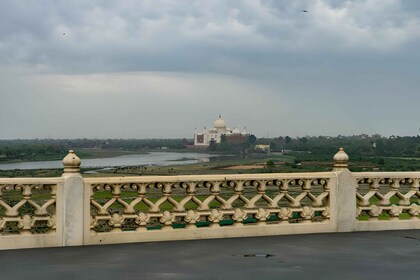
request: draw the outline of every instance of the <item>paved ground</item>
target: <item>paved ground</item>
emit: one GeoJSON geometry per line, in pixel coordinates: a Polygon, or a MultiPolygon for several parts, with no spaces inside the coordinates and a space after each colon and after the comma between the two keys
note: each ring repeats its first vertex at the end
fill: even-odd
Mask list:
{"type": "Polygon", "coordinates": [[[420,279],[420,230],[414,231],[401,231],[329,234],[292,235],[286,236],[208,240],[130,244],[20,250],[0,251],[0,279],[118,279],[292,279],[411,279],[420,279]]]}

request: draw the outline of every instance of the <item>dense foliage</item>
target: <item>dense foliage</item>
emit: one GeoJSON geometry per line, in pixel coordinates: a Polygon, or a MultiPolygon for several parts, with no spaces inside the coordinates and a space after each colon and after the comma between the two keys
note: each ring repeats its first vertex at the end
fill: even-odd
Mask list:
{"type": "Polygon", "coordinates": [[[279,151],[286,150],[308,152],[315,155],[325,155],[330,156],[336,152],[339,147],[344,147],[347,153],[353,156],[358,156],[411,157],[420,157],[420,136],[408,136],[402,137],[398,136],[394,137],[394,136],[388,138],[377,135],[370,136],[364,135],[358,135],[356,136],[347,136],[327,137],[325,136],[311,137],[291,138],[287,136],[269,139],[258,139],[256,143],[270,144],[271,150],[274,151],[279,151]]]}
{"type": "MultiPolygon", "coordinates": [[[[339,147],[344,147],[347,153],[351,155],[354,160],[360,157],[420,157],[420,136],[390,137],[383,137],[379,135],[370,136],[366,135],[329,137],[325,136],[291,138],[290,136],[271,138],[263,138],[257,139],[254,135],[250,135],[247,140],[241,143],[229,143],[223,136],[220,144],[213,143],[208,147],[208,151],[214,151],[223,153],[246,154],[257,152],[254,145],[261,144],[270,145],[271,151],[276,152],[284,151],[305,154],[306,161],[312,156],[318,160],[323,158],[330,159],[331,155],[335,154],[339,147]]],[[[67,153],[69,149],[76,149],[138,151],[146,151],[152,149],[183,149],[191,144],[192,140],[182,139],[41,139],[31,140],[0,140],[0,161],[27,160],[39,160],[62,159],[67,153]]],[[[79,156],[83,156],[83,151],[78,152],[79,156]]]]}

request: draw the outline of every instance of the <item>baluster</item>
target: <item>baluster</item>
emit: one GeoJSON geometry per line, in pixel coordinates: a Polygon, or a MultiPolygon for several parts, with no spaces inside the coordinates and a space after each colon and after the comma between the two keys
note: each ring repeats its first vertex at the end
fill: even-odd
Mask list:
{"type": "Polygon", "coordinates": [[[391,207],[391,208],[388,212],[390,216],[389,220],[399,220],[399,217],[402,212],[402,208],[401,207],[394,204],[391,207]]]}
{"type": "Polygon", "coordinates": [[[119,213],[114,213],[111,217],[109,221],[108,219],[108,224],[112,227],[111,232],[121,232],[122,230],[121,228],[124,222],[124,216],[122,215],[117,214],[119,213]]]}
{"type": "Polygon", "coordinates": [[[370,208],[370,212],[369,210],[368,215],[372,218],[376,220],[379,220],[379,216],[382,212],[382,208],[376,205],[371,205],[370,208]]]}
{"type": "Polygon", "coordinates": [[[192,229],[190,228],[196,228],[196,225],[195,225],[200,219],[200,214],[192,210],[189,210],[184,218],[184,221],[187,222],[186,228],[192,229]]]}
{"type": "Polygon", "coordinates": [[[418,220],[420,212],[420,206],[416,204],[414,204],[414,203],[410,205],[410,210],[408,212],[410,215],[410,220],[418,220]]]}
{"type": "Polygon", "coordinates": [[[172,223],[174,222],[175,218],[169,211],[164,211],[164,212],[160,219],[159,220],[163,225],[162,230],[172,230],[172,223]]]}
{"type": "Polygon", "coordinates": [[[138,226],[136,230],[137,231],[147,231],[147,224],[148,224],[150,220],[150,216],[149,215],[142,212],[140,214],[139,212],[137,219],[136,217],[135,222],[138,226]]]}
{"type": "Polygon", "coordinates": [[[257,219],[257,225],[266,225],[266,222],[270,215],[270,212],[262,208],[259,208],[257,213],[253,216],[257,219]]]}
{"type": "Polygon", "coordinates": [[[31,230],[32,227],[34,226],[35,220],[32,219],[30,215],[24,215],[23,217],[19,219],[18,223],[18,227],[20,230],[20,235],[32,235],[31,230]]]}
{"type": "Polygon", "coordinates": [[[304,219],[300,222],[303,223],[310,223],[313,221],[311,220],[314,216],[314,209],[311,207],[305,206],[302,209],[301,213],[300,211],[300,216],[304,219]]]}
{"type": "Polygon", "coordinates": [[[244,225],[243,222],[247,217],[247,213],[243,210],[239,208],[236,208],[231,216],[234,221],[233,227],[240,227],[244,225]]]}
{"type": "Polygon", "coordinates": [[[245,206],[247,208],[254,208],[257,206],[255,205],[265,194],[267,181],[265,180],[257,180],[259,181],[254,181],[252,185],[256,188],[257,194],[250,200],[248,202],[245,206]]]}
{"type": "Polygon", "coordinates": [[[286,207],[282,207],[280,210],[279,214],[278,212],[278,217],[279,217],[281,221],[280,223],[289,223],[289,218],[292,218],[293,214],[293,212],[290,208],[286,207]]]}
{"type": "Polygon", "coordinates": [[[208,227],[213,228],[219,228],[220,226],[220,221],[222,221],[224,216],[222,212],[216,209],[212,209],[210,214],[207,219],[211,222],[210,226],[208,227]]]}

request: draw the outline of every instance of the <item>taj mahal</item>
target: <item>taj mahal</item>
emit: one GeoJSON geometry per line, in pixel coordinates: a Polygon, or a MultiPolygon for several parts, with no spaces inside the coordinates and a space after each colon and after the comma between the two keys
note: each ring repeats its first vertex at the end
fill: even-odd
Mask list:
{"type": "Polygon", "coordinates": [[[234,129],[227,128],[226,123],[222,118],[220,114],[218,118],[214,122],[214,127],[207,129],[205,126],[203,131],[199,132],[195,131],[194,136],[194,146],[208,146],[213,141],[216,143],[220,143],[222,139],[222,135],[226,137],[225,139],[229,142],[245,142],[249,135],[245,128],[241,130],[235,127],[234,129]]]}

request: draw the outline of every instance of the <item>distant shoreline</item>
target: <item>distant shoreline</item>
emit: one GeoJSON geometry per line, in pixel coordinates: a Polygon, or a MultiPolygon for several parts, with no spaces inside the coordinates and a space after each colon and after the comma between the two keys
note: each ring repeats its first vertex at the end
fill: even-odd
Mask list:
{"type": "MultiPolygon", "coordinates": [[[[186,164],[196,163],[202,161],[209,161],[209,157],[217,157],[217,155],[211,154],[189,152],[191,153],[180,153],[164,150],[166,151],[153,151],[140,153],[136,152],[132,153],[128,152],[120,153],[102,153],[100,158],[97,153],[94,158],[80,157],[82,161],[80,166],[84,168],[113,167],[117,166],[121,167],[126,166],[152,166],[150,165],[162,166],[186,164]]],[[[0,164],[0,170],[24,170],[47,169],[62,168],[62,160],[26,161],[22,161],[10,163],[4,163],[0,164]]]]}
{"type": "MultiPolygon", "coordinates": [[[[131,151],[115,149],[99,149],[81,148],[79,149],[75,149],[75,153],[81,158],[87,159],[100,158],[115,157],[125,155],[143,154],[147,154],[150,152],[138,151],[131,151]]],[[[51,161],[62,160],[67,154],[62,155],[53,156],[47,157],[38,157],[37,159],[27,158],[21,159],[3,160],[5,161],[0,160],[0,165],[2,164],[15,163],[28,162],[51,161]]]]}

